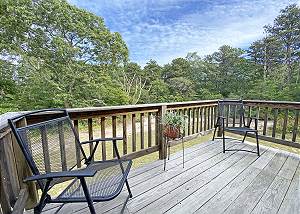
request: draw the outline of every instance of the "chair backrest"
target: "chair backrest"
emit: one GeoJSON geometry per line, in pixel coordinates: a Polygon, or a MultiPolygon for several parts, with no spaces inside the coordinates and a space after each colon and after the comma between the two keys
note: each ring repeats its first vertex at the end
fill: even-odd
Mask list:
{"type": "Polygon", "coordinates": [[[66,171],[77,167],[78,157],[80,161],[86,157],[80,144],[79,139],[66,110],[58,109],[47,109],[29,113],[10,119],[9,120],[9,124],[28,163],[34,175],[42,174],[50,172],[66,171]],[[24,119],[32,117],[41,114],[47,114],[47,118],[55,118],[48,120],[39,122],[21,127],[17,127],[17,123],[24,119]]]}
{"type": "Polygon", "coordinates": [[[219,116],[225,117],[225,124],[223,124],[227,127],[232,127],[245,126],[245,109],[244,104],[242,100],[219,100],[218,103],[218,110],[219,116]]]}

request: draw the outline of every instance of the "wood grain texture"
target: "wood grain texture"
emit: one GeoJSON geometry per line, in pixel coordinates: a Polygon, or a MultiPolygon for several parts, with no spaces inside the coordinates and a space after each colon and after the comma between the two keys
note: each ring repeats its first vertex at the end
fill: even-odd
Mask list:
{"type": "MultiPolygon", "coordinates": [[[[182,213],[182,209],[177,209],[182,203],[192,197],[193,201],[184,212],[196,211],[196,213],[222,213],[231,207],[235,201],[245,197],[245,192],[248,192],[249,200],[244,202],[245,212],[250,213],[259,204],[261,199],[268,204],[276,194],[276,190],[280,190],[280,182],[275,182],[278,178],[287,179],[287,177],[295,179],[295,169],[300,157],[297,155],[289,156],[279,150],[270,149],[262,146],[262,152],[259,159],[256,154],[240,152],[226,152],[224,155],[221,148],[220,141],[210,142],[196,145],[186,149],[186,159],[185,168],[182,168],[182,151],[171,155],[171,159],[167,162],[167,172],[163,171],[162,161],[156,161],[136,169],[132,169],[129,177],[129,181],[134,197],[126,202],[128,196],[126,188],[124,188],[120,195],[112,201],[95,203],[96,213],[118,213],[126,203],[127,212],[132,213],[162,213],[165,211],[172,213],[182,213]]],[[[282,203],[282,210],[286,209],[289,211],[295,210],[297,201],[296,193],[299,194],[299,188],[297,189],[295,185],[297,181],[292,181],[290,187],[282,203]],[[294,193],[291,190],[293,184],[294,193]]],[[[66,204],[60,213],[67,213],[74,212],[82,214],[88,212],[87,203],[66,204]]],[[[230,141],[226,144],[233,148],[241,148],[245,146],[250,149],[255,151],[256,148],[254,144],[246,145],[230,141]]],[[[284,191],[278,191],[278,196],[274,197],[281,200],[284,196],[284,191]]]]}
{"type": "Polygon", "coordinates": [[[272,137],[275,138],[276,134],[277,121],[278,113],[278,109],[274,109],[274,117],[273,122],[272,133],[272,137]]]}
{"type": "Polygon", "coordinates": [[[147,119],[148,125],[148,147],[151,147],[152,145],[152,119],[151,112],[148,112],[148,121],[147,119]]]}
{"type": "Polygon", "coordinates": [[[299,110],[295,110],[294,117],[295,117],[293,129],[292,141],[295,142],[296,142],[297,133],[299,132],[298,128],[299,130],[298,122],[299,124],[299,110]]]}
{"type": "Polygon", "coordinates": [[[288,111],[289,113],[288,109],[285,109],[284,114],[283,124],[282,133],[281,139],[285,140],[286,136],[286,132],[288,119],[288,111]]]}
{"type": "MultiPolygon", "coordinates": [[[[101,138],[105,138],[106,134],[106,129],[105,131],[106,123],[106,119],[105,117],[101,117],[101,138]]],[[[101,146],[102,148],[102,160],[106,160],[106,142],[102,142],[101,146]]]]}
{"type": "Polygon", "coordinates": [[[145,139],[144,141],[145,137],[145,133],[144,128],[145,130],[144,125],[144,113],[140,113],[140,137],[141,149],[144,149],[145,147],[145,139]]]}
{"type": "Polygon", "coordinates": [[[127,119],[126,115],[123,115],[122,125],[123,135],[123,155],[126,155],[127,153],[127,119]]]}
{"type": "MultiPolygon", "coordinates": [[[[94,119],[90,118],[88,120],[88,128],[89,140],[93,140],[94,139],[93,134],[93,120],[94,119]]],[[[93,144],[91,144],[93,143],[89,144],[89,148],[90,154],[92,153],[93,149],[93,144]]],[[[94,157],[91,159],[94,160],[94,157]]]]}

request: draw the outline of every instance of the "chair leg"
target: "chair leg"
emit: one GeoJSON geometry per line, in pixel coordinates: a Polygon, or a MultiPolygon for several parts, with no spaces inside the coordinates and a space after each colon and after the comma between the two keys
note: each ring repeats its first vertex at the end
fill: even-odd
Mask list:
{"type": "Polygon", "coordinates": [[[214,132],[212,140],[213,142],[215,140],[215,136],[217,128],[217,126],[215,126],[214,132]]]}
{"type": "Polygon", "coordinates": [[[86,182],[84,178],[79,178],[81,182],[82,187],[87,201],[90,211],[91,214],[96,214],[93,204],[93,202],[89,192],[87,186],[86,182]]]}
{"type": "Polygon", "coordinates": [[[257,152],[258,156],[260,156],[259,145],[258,136],[258,132],[256,132],[256,136],[257,148],[257,152]]]}
{"type": "Polygon", "coordinates": [[[47,193],[51,182],[52,180],[53,179],[49,179],[49,181],[48,179],[44,187],[40,200],[39,204],[35,207],[34,208],[34,214],[38,214],[42,212],[42,210],[44,207],[47,199],[51,198],[50,197],[47,193]]]}
{"type": "Polygon", "coordinates": [[[128,180],[126,178],[126,182],[125,180],[126,185],[129,195],[130,198],[134,197],[133,196],[129,186],[128,180]]]}
{"type": "Polygon", "coordinates": [[[243,144],[245,140],[247,135],[247,132],[246,132],[242,141],[243,144]]]}
{"type": "Polygon", "coordinates": [[[224,128],[222,128],[223,142],[223,153],[225,153],[225,133],[224,128]]]}

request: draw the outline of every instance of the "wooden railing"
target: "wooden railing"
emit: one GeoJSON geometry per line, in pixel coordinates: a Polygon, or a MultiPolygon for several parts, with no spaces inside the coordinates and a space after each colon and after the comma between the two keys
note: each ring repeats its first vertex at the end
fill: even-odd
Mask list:
{"type": "MultiPolygon", "coordinates": [[[[152,153],[157,152],[160,159],[164,158],[165,153],[162,126],[161,121],[167,111],[175,111],[182,115],[186,115],[186,124],[183,132],[185,141],[211,131],[214,127],[217,114],[217,100],[207,100],[205,101],[198,101],[175,103],[151,104],[89,108],[68,109],[69,114],[74,123],[74,127],[78,132],[81,140],[86,140],[101,137],[109,137],[120,136],[124,138],[119,148],[123,158],[137,158],[152,153]]],[[[29,208],[33,207],[37,200],[37,195],[35,185],[25,186],[22,179],[30,174],[23,156],[6,122],[7,118],[17,114],[18,113],[10,113],[0,117],[0,188],[1,192],[0,197],[0,213],[22,212],[25,206],[29,208]]],[[[300,103],[289,102],[251,101],[246,100],[245,103],[247,107],[246,115],[255,116],[260,119],[259,127],[260,131],[260,138],[269,141],[299,148],[299,143],[295,142],[299,139],[299,115],[300,103]],[[273,124],[271,128],[270,122],[273,124]],[[280,125],[282,120],[283,125],[280,125]]],[[[94,157],[99,160],[105,160],[115,157],[113,149],[110,143],[103,143],[94,157]]],[[[39,115],[39,117],[27,118],[26,124],[30,124],[40,120],[46,120],[49,115],[39,115]]],[[[237,115],[227,115],[233,119],[240,117],[237,115]]],[[[85,147],[85,151],[90,152],[93,147],[85,147]]],[[[78,165],[80,165],[80,154],[78,154],[78,165]]],[[[177,142],[172,143],[174,146],[177,142]]]]}

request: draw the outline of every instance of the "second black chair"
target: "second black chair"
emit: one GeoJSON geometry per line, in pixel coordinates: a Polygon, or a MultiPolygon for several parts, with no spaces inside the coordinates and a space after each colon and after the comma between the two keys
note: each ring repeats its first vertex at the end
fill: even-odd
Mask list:
{"type": "MultiPolygon", "coordinates": [[[[214,131],[213,140],[215,139],[216,131],[219,128],[222,134],[221,138],[223,143],[223,154],[226,151],[237,151],[236,149],[226,149],[225,142],[225,131],[242,134],[244,135],[242,142],[244,142],[246,138],[248,133],[252,133],[255,134],[257,147],[257,153],[259,157],[260,155],[259,149],[258,132],[257,128],[258,124],[258,119],[253,117],[245,117],[245,109],[244,104],[242,100],[218,100],[218,115],[214,131]],[[250,127],[253,120],[256,122],[254,128],[250,127]],[[246,119],[248,119],[248,123],[246,125],[246,119]]],[[[251,152],[253,151],[239,149],[238,151],[243,151],[251,152]]]]}

